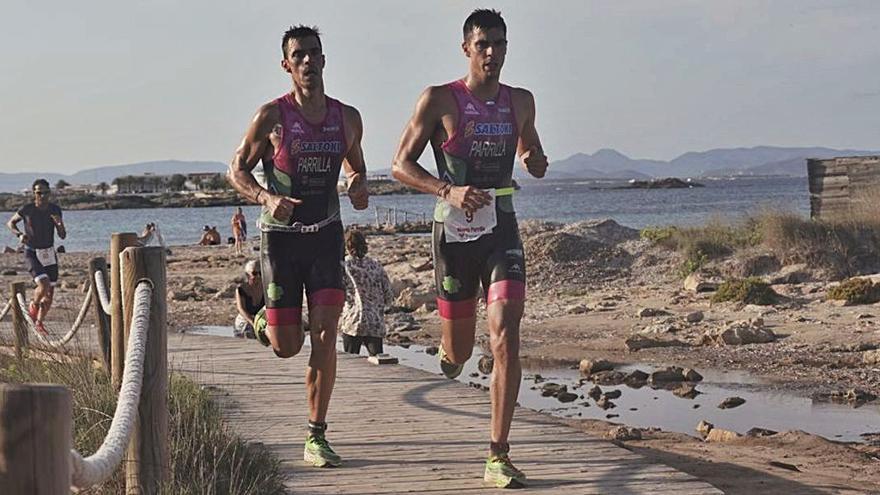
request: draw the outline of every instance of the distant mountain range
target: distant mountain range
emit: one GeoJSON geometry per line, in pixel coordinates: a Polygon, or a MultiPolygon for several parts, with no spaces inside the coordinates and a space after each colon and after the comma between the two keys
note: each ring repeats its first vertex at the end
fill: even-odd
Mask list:
{"type": "MultiPolygon", "coordinates": [[[[784,147],[758,146],[749,148],[716,149],[700,152],[688,152],[670,161],[647,159],[633,159],[613,149],[601,149],[592,154],[578,153],[564,159],[552,162],[549,167],[547,177],[553,179],[589,178],[594,179],[644,179],[656,177],[758,176],[775,175],[802,177],[807,175],[806,158],[828,158],[840,156],[880,155],[880,151],[837,149],[818,147],[784,147]]],[[[36,177],[45,177],[52,185],[61,178],[72,184],[95,184],[103,181],[109,184],[116,177],[149,173],[160,175],[179,173],[220,172],[226,170],[226,164],[212,161],[188,161],[166,160],[92,168],[69,175],[53,173],[0,173],[0,192],[12,192],[29,188],[36,177]]],[[[389,169],[371,169],[372,174],[391,174],[389,169]]],[[[527,178],[526,174],[517,166],[516,178],[527,178]]],[[[431,170],[434,164],[425,163],[431,170]]]]}

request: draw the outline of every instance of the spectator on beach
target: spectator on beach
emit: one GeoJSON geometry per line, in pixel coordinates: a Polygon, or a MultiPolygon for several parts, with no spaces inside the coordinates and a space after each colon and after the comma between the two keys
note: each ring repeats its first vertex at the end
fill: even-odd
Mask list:
{"type": "Polygon", "coordinates": [[[166,254],[171,255],[171,250],[167,248],[163,237],[157,223],[151,222],[145,225],[144,229],[137,239],[139,245],[145,247],[150,245],[155,242],[165,250],[166,254]]]}
{"type": "Polygon", "coordinates": [[[237,337],[243,337],[252,339],[256,338],[254,330],[255,325],[254,320],[257,313],[264,304],[262,283],[260,265],[257,260],[250,260],[245,265],[246,280],[237,286],[236,291],[236,304],[238,313],[236,316],[234,324],[234,335],[237,337]]]}
{"type": "Polygon", "coordinates": [[[44,322],[52,303],[55,286],[58,280],[58,273],[57,255],[54,246],[54,237],[56,230],[60,239],[66,239],[66,231],[62,218],[62,210],[58,205],[49,201],[51,192],[49,184],[45,179],[38,179],[32,185],[34,200],[20,208],[8,221],[7,226],[19,239],[24,248],[25,259],[37,285],[34,296],[27,310],[37,331],[46,334],[44,322]],[[25,229],[23,233],[18,227],[19,222],[23,222],[25,229]]]}
{"type": "Polygon", "coordinates": [[[234,241],[234,248],[237,255],[242,255],[247,236],[246,220],[241,207],[238,207],[231,220],[231,224],[234,241]]]}
{"type": "Polygon", "coordinates": [[[368,248],[364,234],[356,230],[349,230],[345,236],[345,246],[347,253],[344,263],[345,271],[345,303],[340,322],[344,351],[358,355],[363,344],[371,356],[382,353],[385,333],[384,308],[392,303],[393,297],[390,281],[382,265],[374,259],[366,256],[368,248]]]}
{"type": "Polygon", "coordinates": [[[198,244],[202,246],[206,246],[221,245],[221,238],[219,233],[216,229],[216,226],[212,227],[205,225],[203,228],[203,233],[201,238],[198,244]]]}

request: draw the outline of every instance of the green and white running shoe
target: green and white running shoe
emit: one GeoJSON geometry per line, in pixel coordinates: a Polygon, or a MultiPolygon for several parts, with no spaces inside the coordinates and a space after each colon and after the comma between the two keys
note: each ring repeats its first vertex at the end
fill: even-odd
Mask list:
{"type": "Polygon", "coordinates": [[[525,486],[526,479],[526,475],[514,466],[507,454],[489,456],[486,462],[484,477],[484,481],[491,484],[497,488],[521,488],[525,486]]]}
{"type": "Polygon", "coordinates": [[[256,314],[254,318],[254,332],[257,340],[264,346],[270,346],[270,342],[266,330],[268,325],[265,313],[266,309],[264,305],[256,314]]]}
{"type": "Polygon", "coordinates": [[[342,461],[340,457],[333,451],[325,437],[309,435],[307,438],[304,449],[304,461],[309,464],[316,467],[337,467],[341,465],[342,461]]]}
{"type": "Polygon", "coordinates": [[[460,375],[465,365],[454,363],[448,360],[448,356],[441,343],[439,347],[438,355],[440,362],[440,366],[441,370],[446,377],[450,379],[455,379],[460,375]]]}

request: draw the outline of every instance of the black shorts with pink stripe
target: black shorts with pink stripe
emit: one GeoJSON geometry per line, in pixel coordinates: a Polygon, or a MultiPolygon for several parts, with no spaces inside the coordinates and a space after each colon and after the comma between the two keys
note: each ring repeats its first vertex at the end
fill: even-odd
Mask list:
{"type": "Polygon", "coordinates": [[[526,271],[524,254],[515,214],[497,211],[497,224],[491,233],[470,242],[446,243],[443,224],[436,221],[433,226],[433,256],[438,299],[438,311],[442,319],[470,318],[476,314],[476,297],[481,283],[487,304],[500,300],[525,300],[526,271]]]}
{"type": "Polygon", "coordinates": [[[344,302],[343,267],[343,228],[341,222],[335,222],[313,233],[263,232],[261,236],[261,269],[266,305],[266,317],[268,325],[300,325],[304,290],[310,307],[318,305],[342,306],[344,302]]]}

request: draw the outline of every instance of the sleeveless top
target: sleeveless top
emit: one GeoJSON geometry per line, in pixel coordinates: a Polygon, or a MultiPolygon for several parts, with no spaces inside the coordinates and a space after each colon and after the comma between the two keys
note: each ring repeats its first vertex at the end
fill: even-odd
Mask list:
{"type": "Polygon", "coordinates": [[[302,114],[291,95],[287,94],[276,100],[281,114],[281,124],[274,132],[280,132],[280,145],[277,149],[270,164],[263,164],[268,189],[273,193],[301,199],[303,203],[295,207],[292,217],[286,222],[277,221],[264,207],[260,219],[263,230],[272,230],[273,225],[290,225],[294,223],[313,224],[339,213],[339,203],[337,184],[342,162],[347,150],[344,127],[343,106],[339,101],[326,96],[327,111],[323,122],[316,124],[309,123],[302,114]]]}
{"type": "MultiPolygon", "coordinates": [[[[484,189],[506,188],[512,186],[512,175],[518,141],[518,130],[512,100],[510,87],[502,84],[495,100],[483,101],[473,95],[462,79],[447,84],[457,101],[458,121],[454,131],[434,154],[440,179],[458,186],[469,185],[484,189]]],[[[514,213],[512,196],[497,196],[496,211],[514,213]]],[[[435,220],[442,221],[438,216],[440,200],[435,211],[435,220]]]]}

